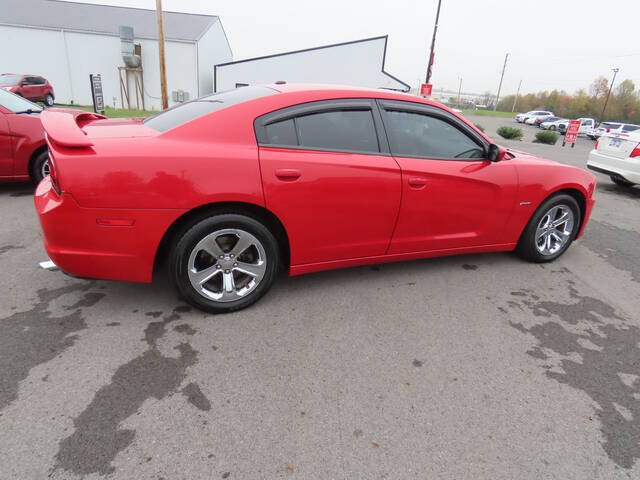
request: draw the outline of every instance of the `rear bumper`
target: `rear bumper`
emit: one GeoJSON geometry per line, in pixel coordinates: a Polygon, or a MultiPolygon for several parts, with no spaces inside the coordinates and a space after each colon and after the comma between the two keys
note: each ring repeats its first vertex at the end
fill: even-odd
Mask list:
{"type": "Polygon", "coordinates": [[[633,183],[640,184],[640,158],[634,159],[613,157],[600,153],[596,150],[592,150],[589,155],[587,166],[591,170],[611,176],[617,177],[633,183]]]}
{"type": "Polygon", "coordinates": [[[60,196],[52,189],[50,180],[46,177],[38,186],[34,196],[35,207],[38,214],[43,233],[44,246],[51,260],[62,270],[72,275],[81,277],[140,282],[151,282],[156,251],[163,236],[173,221],[182,214],[183,210],[126,210],[83,208],[78,205],[71,195],[63,192],[60,196]]]}

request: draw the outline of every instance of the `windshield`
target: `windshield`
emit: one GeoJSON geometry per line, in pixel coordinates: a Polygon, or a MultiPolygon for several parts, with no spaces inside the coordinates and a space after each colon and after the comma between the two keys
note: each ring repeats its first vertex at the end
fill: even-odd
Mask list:
{"type": "Polygon", "coordinates": [[[222,92],[199,98],[189,102],[178,105],[146,119],[143,123],[148,126],[158,131],[163,132],[188,122],[196,118],[238,103],[277,93],[277,91],[266,87],[251,86],[248,86],[222,92]]]}
{"type": "Polygon", "coordinates": [[[0,104],[7,109],[14,113],[19,112],[30,110],[37,112],[41,112],[43,108],[36,104],[29,101],[20,96],[14,94],[0,88],[0,104]]]}
{"type": "Polygon", "coordinates": [[[11,74],[0,74],[0,84],[2,84],[15,85],[19,83],[21,79],[21,75],[11,74]]]}
{"type": "Polygon", "coordinates": [[[601,122],[600,128],[609,129],[616,129],[620,127],[622,125],[620,124],[603,122],[602,124],[601,122]]]}

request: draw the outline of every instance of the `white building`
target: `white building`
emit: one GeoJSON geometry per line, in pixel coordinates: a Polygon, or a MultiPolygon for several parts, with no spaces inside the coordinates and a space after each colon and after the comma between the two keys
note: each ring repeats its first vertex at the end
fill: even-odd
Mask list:
{"type": "MultiPolygon", "coordinates": [[[[0,0],[0,73],[26,73],[44,76],[53,85],[57,103],[92,104],[89,74],[101,74],[105,104],[122,108],[118,67],[123,65],[119,32],[119,26],[133,26],[135,41],[141,48],[144,88],[144,102],[147,109],[161,109],[156,12],[151,10],[87,4],[53,0],[0,0]]],[[[164,12],[165,45],[167,82],[170,104],[173,91],[183,90],[192,98],[213,92],[213,65],[230,61],[232,53],[219,18],[214,16],[169,12],[164,12]]],[[[132,107],[135,107],[135,89],[132,76],[129,84],[132,107]]]]}
{"type": "Polygon", "coordinates": [[[370,38],[265,56],[243,60],[216,64],[214,68],[214,91],[220,91],[251,84],[271,83],[280,80],[291,82],[330,83],[408,91],[410,86],[388,73],[384,69],[387,41],[387,35],[370,38]]]}

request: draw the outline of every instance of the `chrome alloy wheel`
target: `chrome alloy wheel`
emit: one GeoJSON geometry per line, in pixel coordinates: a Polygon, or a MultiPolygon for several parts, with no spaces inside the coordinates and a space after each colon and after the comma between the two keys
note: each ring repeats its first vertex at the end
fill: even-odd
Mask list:
{"type": "Polygon", "coordinates": [[[49,161],[48,159],[42,164],[41,168],[41,172],[42,178],[46,178],[50,173],[50,168],[49,161]]]}
{"type": "Polygon", "coordinates": [[[263,279],[266,269],[266,255],[264,247],[255,236],[243,230],[231,228],[216,231],[208,235],[198,242],[191,252],[188,262],[188,277],[194,289],[203,296],[209,299],[220,302],[230,302],[244,297],[255,289],[263,279]]]}
{"type": "Polygon", "coordinates": [[[535,244],[539,253],[546,256],[553,255],[563,248],[569,241],[573,231],[574,223],[574,214],[572,210],[569,206],[561,204],[553,207],[543,215],[536,229],[535,244]]]}

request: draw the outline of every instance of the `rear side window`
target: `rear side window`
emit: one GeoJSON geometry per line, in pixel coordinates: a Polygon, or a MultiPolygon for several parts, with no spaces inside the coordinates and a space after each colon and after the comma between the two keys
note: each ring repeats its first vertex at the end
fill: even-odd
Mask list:
{"type": "Polygon", "coordinates": [[[466,134],[451,124],[443,120],[421,113],[387,110],[386,115],[387,121],[386,125],[393,155],[401,156],[452,159],[473,159],[485,157],[484,149],[466,134]]]}
{"type": "Polygon", "coordinates": [[[144,120],[144,124],[158,131],[163,132],[171,129],[188,122],[196,118],[236,104],[277,93],[275,90],[266,87],[250,86],[245,87],[218,93],[200,98],[171,108],[144,120]]]}
{"type": "Polygon", "coordinates": [[[603,122],[600,126],[601,128],[610,129],[616,129],[620,127],[622,125],[620,124],[603,122]]]}
{"type": "Polygon", "coordinates": [[[265,126],[265,130],[269,145],[296,146],[299,144],[298,143],[295,129],[294,120],[292,119],[282,121],[273,123],[265,126]]]}
{"type": "Polygon", "coordinates": [[[628,132],[635,131],[640,129],[640,126],[636,125],[625,125],[622,130],[626,132],[628,132]]]}
{"type": "Polygon", "coordinates": [[[295,124],[300,146],[331,150],[339,150],[373,152],[380,152],[372,114],[370,110],[340,110],[317,113],[296,117],[295,124]]]}

